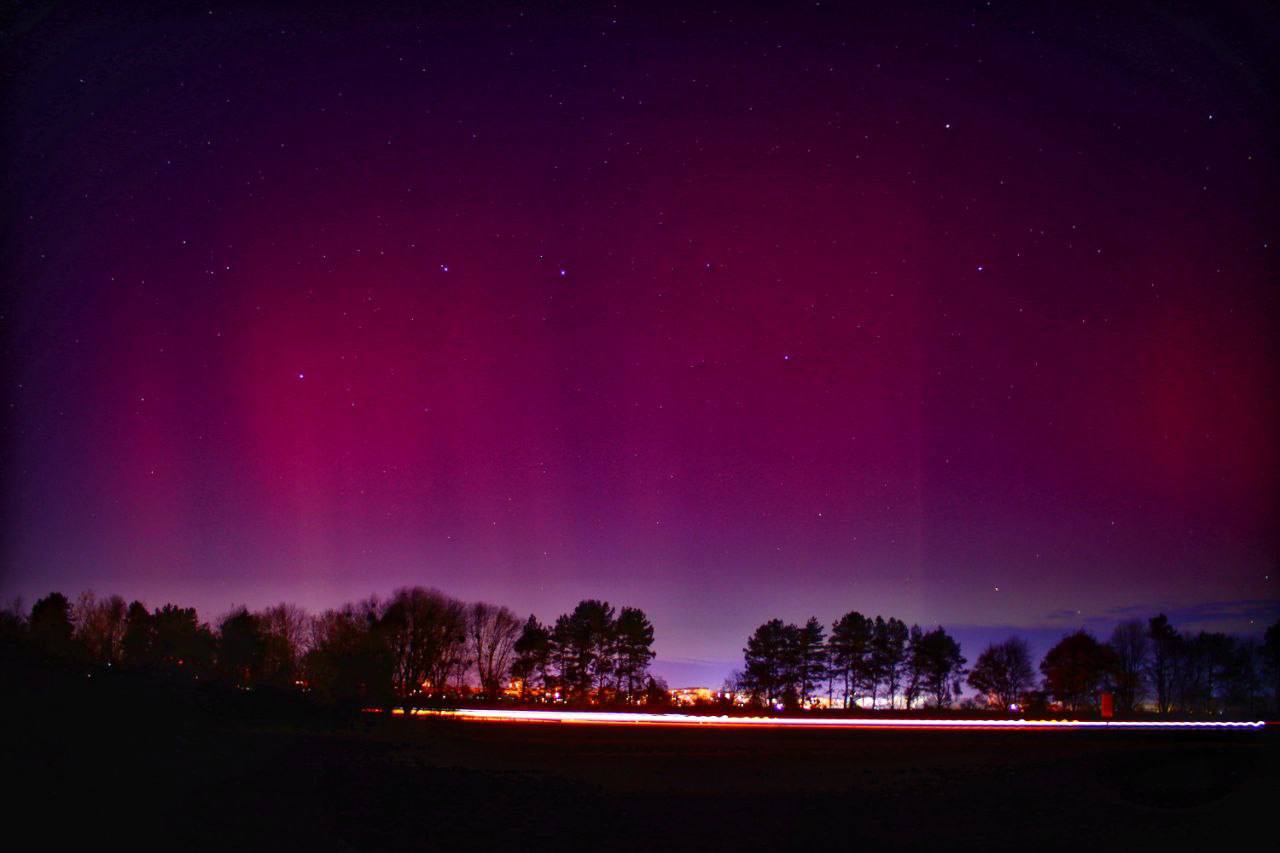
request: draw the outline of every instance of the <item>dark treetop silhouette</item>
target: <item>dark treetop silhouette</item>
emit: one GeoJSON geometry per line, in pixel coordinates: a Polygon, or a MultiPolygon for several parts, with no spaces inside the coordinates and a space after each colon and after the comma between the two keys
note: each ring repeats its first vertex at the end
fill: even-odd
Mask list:
{"type": "MultiPolygon", "coordinates": [[[[84,675],[108,679],[144,674],[174,685],[201,683],[237,690],[306,697],[332,707],[384,709],[459,702],[556,703],[609,706],[667,705],[667,685],[648,673],[656,631],[642,610],[586,599],[547,628],[532,614],[523,624],[508,607],[481,602],[467,604],[436,590],[413,586],[313,615],[284,603],[254,613],[240,606],[223,615],[211,629],[193,609],[168,604],[150,611],[141,603],[83,593],[74,606],[59,592],[40,598],[26,615],[13,606],[0,617],[0,644],[13,681],[22,674],[70,674],[75,680],[84,675]]],[[[960,700],[964,678],[979,694],[963,701],[966,712],[1096,714],[1103,693],[1114,694],[1120,715],[1257,716],[1274,705],[1280,657],[1280,622],[1268,629],[1263,641],[1202,632],[1184,638],[1161,613],[1146,623],[1134,620],[1120,624],[1106,644],[1081,629],[1059,640],[1038,664],[1044,680],[1037,684],[1027,643],[1017,636],[987,646],[969,671],[959,645],[942,626],[927,631],[898,619],[849,612],[834,623],[829,637],[816,617],[799,626],[772,618],[747,638],[743,669],[705,704],[724,710],[746,704],[756,709],[790,711],[822,707],[887,711],[944,710],[960,700]]]]}

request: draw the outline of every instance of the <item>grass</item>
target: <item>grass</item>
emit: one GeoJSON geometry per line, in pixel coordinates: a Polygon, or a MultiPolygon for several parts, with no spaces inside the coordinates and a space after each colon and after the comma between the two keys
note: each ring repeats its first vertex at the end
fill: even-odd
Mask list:
{"type": "Polygon", "coordinates": [[[1277,732],[957,732],[738,730],[475,723],[433,719],[367,718],[348,726],[257,724],[171,714],[124,718],[71,712],[66,720],[28,721],[9,765],[32,781],[18,815],[48,810],[67,832],[111,826],[143,846],[195,849],[385,850],[517,846],[629,849],[788,848],[804,845],[991,849],[1138,844],[1175,849],[1243,843],[1268,825],[1277,781],[1277,732]]]}

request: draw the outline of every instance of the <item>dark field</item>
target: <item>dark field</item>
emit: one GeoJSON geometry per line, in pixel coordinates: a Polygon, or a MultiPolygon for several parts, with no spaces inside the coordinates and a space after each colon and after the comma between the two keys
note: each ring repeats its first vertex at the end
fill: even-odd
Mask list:
{"type": "Polygon", "coordinates": [[[394,849],[515,845],[633,849],[789,848],[802,845],[1041,849],[1069,844],[1084,849],[1232,848],[1275,821],[1277,732],[1212,733],[761,731],[470,723],[416,719],[367,719],[349,726],[195,725],[175,714],[149,721],[109,722],[86,712],[57,732],[38,724],[19,734],[16,771],[30,781],[19,793],[20,817],[44,812],[61,840],[79,833],[127,839],[131,849],[394,849]]]}

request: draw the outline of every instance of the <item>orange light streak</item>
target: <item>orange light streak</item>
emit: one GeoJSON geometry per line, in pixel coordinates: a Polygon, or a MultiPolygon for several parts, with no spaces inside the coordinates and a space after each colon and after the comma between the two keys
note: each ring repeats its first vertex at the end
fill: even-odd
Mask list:
{"type": "Polygon", "coordinates": [[[1031,731],[1076,730],[1170,730],[1191,729],[1232,730],[1259,730],[1268,724],[1263,721],[1125,721],[990,719],[920,719],[898,718],[849,719],[745,717],[630,712],[478,709],[434,710],[413,710],[412,715],[449,718],[472,722],[482,722],[689,727],[888,730],[1000,730],[1031,731]]]}

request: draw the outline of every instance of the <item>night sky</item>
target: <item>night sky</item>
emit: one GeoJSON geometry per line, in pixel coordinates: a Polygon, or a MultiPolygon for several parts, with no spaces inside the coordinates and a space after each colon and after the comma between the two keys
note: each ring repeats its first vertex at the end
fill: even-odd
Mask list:
{"type": "Polygon", "coordinates": [[[54,3],[22,11],[4,27],[4,510],[0,593],[30,601],[54,588],[196,604],[204,617],[287,598],[314,610],[414,583],[552,618],[586,596],[644,607],[657,626],[658,673],[716,686],[760,621],[863,610],[956,629],[970,656],[1013,626],[1036,639],[1165,609],[1178,625],[1255,632],[1275,618],[1280,472],[1277,456],[1278,16],[1267,4],[1091,4],[1030,12],[1019,2],[852,11],[837,2],[693,11],[644,3],[536,11],[472,4],[378,12],[305,3],[154,7],[54,3]]]}

